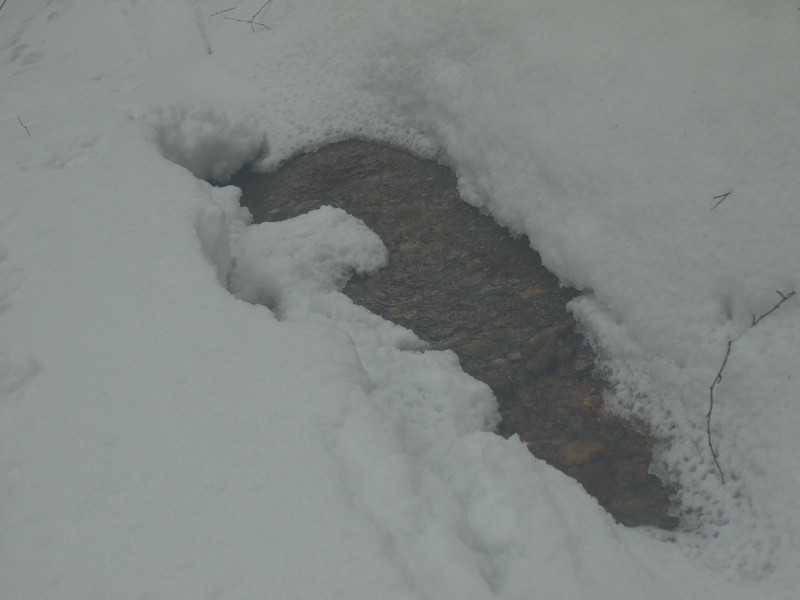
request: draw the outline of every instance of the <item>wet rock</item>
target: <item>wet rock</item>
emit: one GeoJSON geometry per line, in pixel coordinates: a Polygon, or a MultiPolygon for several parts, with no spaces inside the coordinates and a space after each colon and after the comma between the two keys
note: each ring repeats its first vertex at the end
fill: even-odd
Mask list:
{"type": "Polygon", "coordinates": [[[551,348],[547,348],[538,353],[527,361],[525,367],[528,373],[535,376],[539,376],[544,375],[552,371],[556,364],[556,356],[555,349],[551,348]]]}
{"type": "Polygon", "coordinates": [[[560,285],[525,239],[517,238],[459,198],[454,174],[443,166],[396,149],[365,142],[344,142],[296,157],[270,175],[239,174],[232,182],[243,190],[242,204],[250,209],[256,221],[289,219],[325,204],[340,207],[359,218],[379,235],[391,253],[388,266],[369,277],[353,277],[344,290],[353,300],[388,319],[409,328],[436,349],[450,349],[457,352],[464,370],[493,388],[503,419],[497,431],[506,437],[517,433],[534,454],[576,478],[618,521],[630,525],[675,526],[676,520],[669,513],[669,491],[647,471],[653,441],[634,427],[602,410],[603,381],[593,374],[594,357],[565,306],[578,292],[560,285]]]}
{"type": "Polygon", "coordinates": [[[587,373],[593,368],[594,364],[594,357],[588,356],[579,356],[575,361],[573,365],[573,369],[576,375],[582,375],[587,373]]]}
{"type": "Polygon", "coordinates": [[[603,399],[601,395],[591,395],[586,397],[582,405],[582,410],[589,415],[597,419],[601,415],[601,411],[603,406],[603,399]]]}
{"type": "Polygon", "coordinates": [[[555,464],[561,467],[569,467],[580,464],[595,462],[605,456],[608,451],[608,447],[605,443],[597,441],[581,440],[576,440],[567,443],[559,449],[555,456],[555,464]]]}
{"type": "Polygon", "coordinates": [[[483,357],[487,358],[494,355],[497,350],[497,344],[491,340],[481,339],[477,339],[468,341],[452,348],[457,352],[467,353],[472,356],[479,357],[483,357]]]}

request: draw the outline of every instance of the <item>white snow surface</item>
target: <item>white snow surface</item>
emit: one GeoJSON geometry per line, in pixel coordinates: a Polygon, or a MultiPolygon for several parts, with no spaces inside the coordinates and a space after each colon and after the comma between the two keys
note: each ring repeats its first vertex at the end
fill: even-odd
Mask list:
{"type": "Polygon", "coordinates": [[[796,296],[751,326],[800,284],[800,9],[794,0],[692,0],[338,0],[7,0],[0,10],[0,597],[9,599],[206,598],[340,598],[789,599],[800,589],[800,310],[796,296]],[[354,305],[339,292],[350,273],[375,271],[388,260],[383,244],[359,220],[328,207],[283,223],[253,226],[233,187],[211,187],[248,163],[270,170],[295,153],[349,136],[384,141],[445,161],[457,172],[463,196],[530,240],[550,269],[583,294],[569,305],[599,354],[598,365],[613,384],[606,401],[614,410],[643,419],[660,439],[653,470],[677,489],[680,530],[668,533],[618,526],[578,484],[532,456],[520,441],[495,436],[496,404],[489,388],[463,373],[454,353],[429,351],[415,335],[354,305]],[[726,484],[722,483],[705,438],[710,389],[731,341],[731,351],[715,394],[711,430],[726,484]]]}

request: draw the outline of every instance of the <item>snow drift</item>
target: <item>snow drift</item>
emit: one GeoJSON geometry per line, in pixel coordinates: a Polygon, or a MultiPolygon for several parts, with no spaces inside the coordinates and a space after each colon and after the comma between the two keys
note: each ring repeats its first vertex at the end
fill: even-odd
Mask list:
{"type": "Polygon", "coordinates": [[[0,62],[3,201],[0,205],[0,591],[17,598],[197,597],[566,598],[788,598],[798,587],[800,507],[797,298],[791,299],[753,328],[752,321],[798,285],[798,71],[800,14],[791,2],[534,1],[270,2],[248,26],[263,2],[61,0],[47,3],[9,1],[0,8],[0,62]],[[425,156],[438,155],[456,170],[464,196],[531,241],[550,269],[584,293],[571,307],[592,338],[614,387],[607,400],[621,412],[639,415],[665,442],[654,469],[680,486],[682,530],[669,535],[617,527],[576,483],[531,457],[521,443],[489,433],[497,417],[489,388],[463,374],[453,353],[430,352],[414,335],[352,304],[337,291],[350,269],[376,269],[386,257],[379,240],[352,218],[331,209],[270,227],[251,228],[232,188],[213,188],[202,179],[224,180],[250,160],[269,170],[299,150],[348,136],[399,143],[425,156]],[[728,483],[722,485],[706,443],[707,394],[732,339],[731,353],[716,395],[712,433],[728,483]]]}

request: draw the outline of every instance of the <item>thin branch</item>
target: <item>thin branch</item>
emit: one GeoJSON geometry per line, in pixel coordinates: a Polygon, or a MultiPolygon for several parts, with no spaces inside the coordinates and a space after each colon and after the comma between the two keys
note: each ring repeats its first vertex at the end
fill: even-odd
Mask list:
{"type": "Polygon", "coordinates": [[[271,3],[272,0],[267,0],[255,14],[251,19],[251,21],[258,17],[258,16],[264,9],[267,5],[271,3]]]}
{"type": "Polygon", "coordinates": [[[722,364],[714,380],[709,389],[709,407],[706,418],[707,424],[707,442],[718,471],[720,474],[723,485],[725,484],[725,477],[718,460],[718,455],[712,444],[711,425],[711,420],[714,404],[714,390],[717,384],[722,381],[722,375],[730,354],[733,340],[728,340],[726,353],[722,364]]]}
{"type": "Polygon", "coordinates": [[[780,295],[781,299],[778,303],[774,305],[771,309],[757,318],[753,313],[752,318],[752,323],[751,327],[753,327],[759,323],[762,319],[769,315],[776,310],[786,301],[790,298],[795,295],[795,291],[785,294],[778,290],[775,291],[780,295]]]}
{"type": "Polygon", "coordinates": [[[225,17],[226,20],[231,20],[245,23],[250,24],[252,31],[253,25],[258,25],[263,27],[268,30],[270,28],[269,27],[262,23],[251,20],[247,20],[229,17],[225,17]]]}
{"type": "Polygon", "coordinates": [[[225,9],[212,14],[208,17],[218,16],[217,15],[225,13],[236,9],[238,7],[233,7],[231,8],[225,9]]]}
{"type": "MultiPolygon", "coordinates": [[[[30,138],[31,134],[28,128],[23,122],[21,119],[22,118],[18,116],[18,120],[20,124],[25,130],[30,138]]],[[[0,4],[0,9],[2,8],[2,4],[0,4]]],[[[5,0],[3,2],[4,5],[5,1],[5,0]]]]}
{"type": "MultiPolygon", "coordinates": [[[[270,28],[265,24],[255,20],[272,0],[267,0],[250,19],[243,19],[231,17],[224,17],[225,19],[249,24],[251,27],[251,31],[254,31],[254,26],[257,25],[269,30],[270,28]]],[[[228,12],[238,7],[234,7],[220,11],[210,16],[214,16],[228,12]]]]}
{"type": "Polygon", "coordinates": [[[723,202],[728,196],[732,194],[732,192],[733,191],[718,195],[712,198],[719,201],[710,209],[713,210],[723,202]]]}
{"type": "MultiPolygon", "coordinates": [[[[718,453],[713,447],[711,431],[711,421],[714,404],[714,389],[722,380],[723,372],[727,364],[734,339],[728,341],[725,356],[721,366],[709,389],[709,408],[706,416],[707,428],[707,442],[716,466],[722,480],[723,486],[725,483],[725,477],[718,460],[718,453]]],[[[757,318],[753,314],[751,328],[756,326],[760,321],[781,307],[782,304],[795,295],[796,290],[785,294],[779,290],[775,290],[782,299],[769,310],[757,318]]]]}
{"type": "Polygon", "coordinates": [[[2,0],[2,3],[0,3],[0,9],[1,11],[6,2],[6,0],[2,0]]]}

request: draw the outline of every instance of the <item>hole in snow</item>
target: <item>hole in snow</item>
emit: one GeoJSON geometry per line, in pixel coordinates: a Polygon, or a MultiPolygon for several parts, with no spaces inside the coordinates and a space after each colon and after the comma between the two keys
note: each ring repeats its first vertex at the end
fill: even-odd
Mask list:
{"type": "MultiPolygon", "coordinates": [[[[503,419],[498,432],[507,436],[517,433],[537,455],[578,480],[620,523],[674,527],[677,521],[669,515],[668,490],[648,471],[653,441],[635,430],[633,426],[602,411],[602,382],[592,371],[594,357],[564,306],[578,292],[560,286],[525,240],[514,239],[506,230],[459,199],[453,172],[432,161],[418,159],[403,151],[371,143],[351,141],[331,145],[316,152],[295,157],[276,172],[262,175],[242,172],[231,181],[243,191],[242,204],[251,211],[257,223],[292,219],[326,205],[343,209],[364,222],[389,249],[389,264],[371,275],[352,278],[343,291],[355,301],[387,319],[411,329],[435,348],[456,351],[466,372],[490,385],[499,402],[503,419]]],[[[329,214],[319,221],[344,219],[341,214],[329,214]]],[[[344,235],[367,235],[356,227],[344,235]]],[[[371,274],[380,261],[375,264],[361,270],[371,274]]]]}

